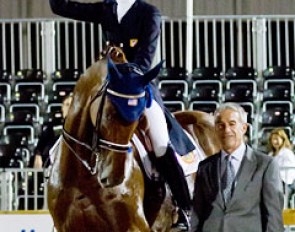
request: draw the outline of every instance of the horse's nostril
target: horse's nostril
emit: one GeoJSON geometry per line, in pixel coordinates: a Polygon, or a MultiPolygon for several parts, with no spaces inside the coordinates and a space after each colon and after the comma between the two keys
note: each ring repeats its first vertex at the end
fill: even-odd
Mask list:
{"type": "Polygon", "coordinates": [[[81,200],[85,198],[87,196],[83,195],[78,195],[80,196],[76,197],[77,200],[81,200]]]}

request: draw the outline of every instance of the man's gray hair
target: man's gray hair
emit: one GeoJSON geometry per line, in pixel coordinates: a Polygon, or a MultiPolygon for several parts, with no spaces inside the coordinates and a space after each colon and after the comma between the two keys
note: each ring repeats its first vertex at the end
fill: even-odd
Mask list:
{"type": "Polygon", "coordinates": [[[244,109],[243,107],[236,103],[232,102],[225,102],[227,103],[222,103],[216,110],[214,113],[214,117],[216,120],[217,115],[222,111],[227,109],[232,110],[238,113],[242,122],[245,123],[247,123],[247,113],[244,109]]]}

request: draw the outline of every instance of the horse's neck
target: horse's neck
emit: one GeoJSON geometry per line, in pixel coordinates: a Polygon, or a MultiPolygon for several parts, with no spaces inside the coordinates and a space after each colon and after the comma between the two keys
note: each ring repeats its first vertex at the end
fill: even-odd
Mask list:
{"type": "Polygon", "coordinates": [[[90,78],[91,80],[91,82],[95,82],[96,84],[100,84],[104,81],[107,74],[107,60],[105,59],[101,59],[93,64],[86,70],[84,76],[87,78],[88,82],[90,78]]]}
{"type": "Polygon", "coordinates": [[[80,77],[78,81],[74,90],[74,94],[72,106],[69,110],[67,118],[65,121],[65,129],[73,136],[80,140],[84,141],[86,137],[90,138],[89,133],[91,133],[93,127],[90,120],[89,112],[91,104],[92,98],[100,88],[101,84],[104,82],[107,72],[106,61],[107,60],[103,59],[96,62],[89,67],[80,77]],[[87,133],[84,132],[87,131],[87,133]]]}

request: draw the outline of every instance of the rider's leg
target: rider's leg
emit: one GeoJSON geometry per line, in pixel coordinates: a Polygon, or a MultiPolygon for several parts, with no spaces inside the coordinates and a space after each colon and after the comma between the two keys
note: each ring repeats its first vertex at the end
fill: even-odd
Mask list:
{"type": "Polygon", "coordinates": [[[178,206],[179,207],[184,210],[189,210],[191,202],[188,188],[187,183],[185,179],[183,171],[178,162],[176,156],[175,152],[173,148],[170,144],[169,134],[168,133],[166,120],[164,114],[162,110],[156,101],[153,101],[151,107],[146,109],[145,113],[148,121],[150,125],[149,131],[152,144],[156,157],[156,166],[158,170],[164,177],[167,182],[176,201],[178,206]]]}

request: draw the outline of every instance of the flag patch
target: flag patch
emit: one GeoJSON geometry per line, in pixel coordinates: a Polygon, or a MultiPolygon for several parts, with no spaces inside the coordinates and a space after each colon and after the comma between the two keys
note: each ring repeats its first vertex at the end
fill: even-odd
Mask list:
{"type": "Polygon", "coordinates": [[[138,104],[138,99],[128,99],[128,106],[137,106],[138,104]]]}

